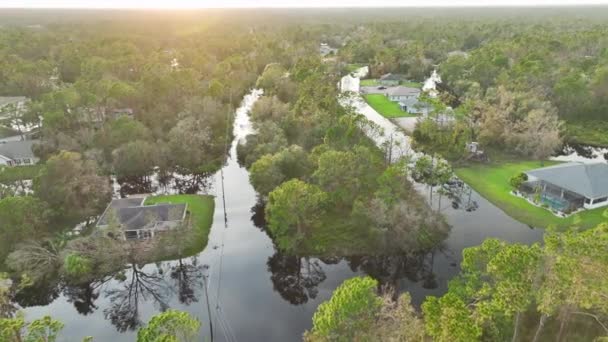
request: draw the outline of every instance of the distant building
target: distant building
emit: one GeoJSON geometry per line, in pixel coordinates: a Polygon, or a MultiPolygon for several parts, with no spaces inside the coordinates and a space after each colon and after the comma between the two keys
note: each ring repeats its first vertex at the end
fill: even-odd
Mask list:
{"type": "Polygon", "coordinates": [[[541,203],[559,212],[571,212],[581,208],[591,209],[608,206],[608,164],[601,162],[590,163],[570,162],[542,168],[525,172],[529,179],[522,187],[522,191],[529,195],[539,195],[541,203]]]}
{"type": "Polygon", "coordinates": [[[333,55],[337,54],[338,50],[337,48],[333,48],[331,47],[326,43],[321,43],[319,47],[319,52],[322,57],[325,57],[329,55],[333,55]]]}
{"type": "Polygon", "coordinates": [[[116,199],[112,200],[98,221],[97,226],[100,229],[107,229],[114,223],[120,230],[122,239],[126,240],[141,239],[148,239],[152,238],[158,234],[175,228],[181,225],[185,221],[187,210],[187,204],[166,204],[144,205],[145,197],[116,199]]]}
{"type": "Polygon", "coordinates": [[[405,81],[405,76],[400,74],[387,73],[387,74],[382,75],[378,80],[379,83],[386,86],[394,86],[399,85],[404,79],[405,81]]]}
{"type": "Polygon", "coordinates": [[[38,163],[39,159],[33,154],[32,147],[40,141],[36,140],[25,140],[23,141],[8,141],[0,142],[0,166],[11,166],[9,167],[18,166],[33,165],[38,163]]]}

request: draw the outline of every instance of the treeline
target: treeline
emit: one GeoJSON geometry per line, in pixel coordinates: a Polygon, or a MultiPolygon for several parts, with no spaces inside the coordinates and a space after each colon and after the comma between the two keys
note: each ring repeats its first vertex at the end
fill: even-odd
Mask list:
{"type": "Polygon", "coordinates": [[[420,313],[411,306],[409,293],[402,294],[396,302],[389,295],[384,297],[377,294],[378,282],[368,277],[348,279],[334,293],[330,300],[320,305],[313,318],[313,328],[303,337],[307,341],[348,341],[352,340],[403,341],[540,341],[604,340],[608,334],[608,312],[605,290],[608,286],[608,260],[605,252],[608,247],[608,225],[604,224],[586,231],[548,232],[543,245],[510,244],[494,239],[487,239],[481,245],[464,250],[460,276],[450,281],[448,292],[440,297],[426,297],[420,313]]]}
{"type": "Polygon", "coordinates": [[[553,137],[557,132],[565,142],[576,141],[594,144],[607,144],[603,135],[608,107],[605,91],[608,84],[608,73],[606,69],[608,41],[606,37],[608,32],[605,22],[581,10],[580,15],[560,16],[547,14],[544,18],[535,17],[469,18],[465,20],[457,15],[439,20],[412,18],[404,22],[381,22],[359,26],[338,43],[345,45],[338,54],[343,62],[370,64],[371,76],[375,78],[385,73],[400,73],[415,81],[422,81],[436,68],[444,81],[440,86],[442,101],[457,110],[474,124],[485,117],[487,111],[496,106],[502,95],[513,100],[503,106],[506,112],[501,119],[507,124],[498,132],[489,132],[496,140],[469,132],[464,140],[478,140],[486,145],[529,157],[544,153],[535,153],[535,147],[523,147],[521,141],[509,135],[516,133],[526,134],[524,126],[534,128],[547,122],[551,129],[546,131],[549,154],[562,144],[553,137]],[[567,125],[558,125],[556,119],[564,120],[567,125]],[[540,120],[538,110],[545,112],[540,120]],[[536,121],[529,124],[526,120],[536,121]]]}
{"type": "Polygon", "coordinates": [[[336,88],[337,78],[331,71],[332,66],[322,62],[319,56],[308,54],[288,69],[277,63],[268,65],[256,83],[266,93],[254,106],[251,113],[256,133],[248,137],[245,144],[239,146],[239,159],[249,169],[251,182],[266,205],[268,228],[279,248],[288,252],[318,255],[345,255],[397,251],[414,251],[429,248],[445,237],[448,229],[441,216],[430,209],[408,180],[406,163],[390,164],[388,157],[363,132],[379,130],[361,115],[342,107],[338,102],[339,95],[336,88]]]}

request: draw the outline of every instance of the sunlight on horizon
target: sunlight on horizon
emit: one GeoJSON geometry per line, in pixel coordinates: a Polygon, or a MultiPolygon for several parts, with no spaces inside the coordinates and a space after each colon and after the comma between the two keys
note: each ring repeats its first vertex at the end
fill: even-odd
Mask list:
{"type": "Polygon", "coordinates": [[[476,6],[484,7],[493,6],[541,6],[590,5],[608,4],[608,0],[509,0],[456,0],[452,1],[446,0],[412,0],[408,1],[400,0],[335,0],[331,1],[313,0],[305,2],[290,0],[286,1],[274,0],[261,0],[257,1],[241,0],[228,0],[224,1],[212,0],[149,0],[145,1],[137,0],[108,0],[104,1],[74,0],[5,0],[0,2],[0,8],[131,8],[154,9],[186,9],[209,8],[294,8],[303,7],[309,8],[340,7],[443,7],[476,6]]]}

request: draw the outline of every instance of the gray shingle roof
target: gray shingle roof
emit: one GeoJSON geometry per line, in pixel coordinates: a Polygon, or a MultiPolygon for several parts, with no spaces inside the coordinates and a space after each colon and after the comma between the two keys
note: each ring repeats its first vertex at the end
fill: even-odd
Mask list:
{"type": "Polygon", "coordinates": [[[380,77],[380,80],[385,81],[399,81],[404,79],[404,75],[400,74],[386,73],[388,74],[385,74],[380,77]]]}
{"type": "Polygon", "coordinates": [[[40,142],[37,140],[27,140],[23,141],[9,141],[0,143],[0,155],[4,156],[10,159],[25,158],[35,158],[32,149],[33,145],[40,142]]]}
{"type": "Polygon", "coordinates": [[[553,166],[527,171],[526,174],[545,181],[565,189],[592,199],[608,196],[608,164],[602,162],[590,163],[571,162],[553,166]]]}
{"type": "Polygon", "coordinates": [[[135,230],[143,228],[155,222],[178,221],[183,219],[187,206],[186,204],[159,204],[146,206],[142,205],[145,199],[141,197],[134,198],[114,199],[102,215],[97,224],[99,226],[104,226],[108,224],[112,215],[114,215],[119,224],[126,230],[135,230]]]}
{"type": "Polygon", "coordinates": [[[387,94],[393,96],[401,96],[414,95],[418,95],[420,94],[420,90],[416,88],[407,87],[403,86],[396,86],[398,87],[391,88],[387,90],[387,94]]]}

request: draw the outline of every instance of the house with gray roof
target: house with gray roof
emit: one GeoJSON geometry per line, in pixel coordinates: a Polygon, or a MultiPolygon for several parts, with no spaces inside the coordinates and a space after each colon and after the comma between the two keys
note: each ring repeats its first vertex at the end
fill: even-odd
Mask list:
{"type": "Polygon", "coordinates": [[[33,146],[40,142],[37,140],[22,140],[18,141],[4,141],[0,142],[0,166],[21,166],[38,164],[39,159],[34,154],[32,150],[33,146]]]}
{"type": "Polygon", "coordinates": [[[187,204],[163,204],[145,205],[145,197],[132,197],[112,200],[98,221],[96,226],[101,230],[106,230],[114,226],[120,229],[122,239],[126,240],[141,239],[148,239],[152,238],[158,234],[175,228],[181,225],[185,221],[187,210],[187,204]]]}
{"type": "Polygon", "coordinates": [[[388,73],[383,75],[378,79],[378,83],[388,86],[394,86],[399,85],[401,81],[405,80],[405,76],[401,74],[398,74],[388,73]]]}
{"type": "Polygon", "coordinates": [[[540,195],[541,202],[557,211],[564,212],[571,212],[580,209],[591,209],[608,206],[608,164],[603,162],[586,163],[578,162],[570,162],[537,169],[525,172],[528,177],[528,181],[522,187],[540,195]]]}

